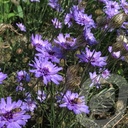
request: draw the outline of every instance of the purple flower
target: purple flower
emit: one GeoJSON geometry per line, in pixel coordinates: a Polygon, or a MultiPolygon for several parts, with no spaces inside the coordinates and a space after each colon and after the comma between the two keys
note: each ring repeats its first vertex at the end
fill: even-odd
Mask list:
{"type": "Polygon", "coordinates": [[[106,14],[107,14],[109,18],[111,18],[115,15],[119,13],[120,7],[118,3],[119,2],[113,1],[108,1],[107,0],[106,5],[104,10],[106,14]]]}
{"type": "Polygon", "coordinates": [[[41,38],[43,37],[41,35],[37,34],[35,36],[32,34],[31,38],[31,42],[34,47],[44,47],[48,45],[49,43],[46,39],[44,42],[41,38]]]}
{"type": "Polygon", "coordinates": [[[79,12],[83,14],[84,13],[84,9],[82,8],[77,7],[79,6],[74,5],[73,6],[70,10],[70,13],[67,13],[64,20],[64,24],[67,25],[69,26],[67,27],[71,27],[72,25],[73,20],[75,20],[79,12]]]}
{"type": "Polygon", "coordinates": [[[37,95],[37,99],[41,101],[39,102],[43,102],[46,98],[46,95],[44,91],[38,90],[37,95]]]}
{"type": "Polygon", "coordinates": [[[92,63],[90,64],[94,66],[102,67],[108,64],[106,63],[107,57],[101,57],[101,52],[99,51],[100,52],[96,52],[94,49],[92,52],[87,48],[86,48],[84,53],[83,51],[80,55],[76,55],[80,58],[81,63],[82,62],[92,63]]]}
{"type": "Polygon", "coordinates": [[[21,128],[21,127],[26,125],[27,120],[30,119],[30,115],[27,115],[25,110],[26,106],[24,106],[22,101],[20,100],[12,102],[12,101],[11,97],[7,97],[6,100],[6,102],[4,98],[1,98],[0,107],[0,128],[5,128],[3,127],[10,128],[21,128]]]}
{"type": "Polygon", "coordinates": [[[36,102],[33,100],[32,99],[30,94],[28,93],[24,94],[27,96],[24,100],[25,100],[24,104],[26,107],[26,111],[30,111],[33,112],[36,107],[36,102]]]}
{"type": "Polygon", "coordinates": [[[54,42],[61,46],[62,48],[67,49],[73,49],[76,43],[76,39],[72,37],[70,37],[70,34],[65,34],[64,36],[61,32],[57,37],[57,40],[55,39],[54,38],[54,42]]]}
{"type": "Polygon", "coordinates": [[[126,14],[128,14],[128,2],[125,1],[127,0],[121,0],[121,6],[126,14]]]}
{"type": "Polygon", "coordinates": [[[43,37],[41,35],[37,34],[34,36],[32,33],[31,40],[32,45],[36,47],[44,45],[43,44],[43,40],[41,38],[43,37]]]}
{"type": "Polygon", "coordinates": [[[104,3],[108,2],[108,0],[99,0],[99,1],[104,3]]]}
{"type": "Polygon", "coordinates": [[[89,75],[92,82],[90,85],[90,87],[94,86],[94,85],[98,88],[100,88],[100,82],[101,76],[96,74],[96,72],[91,73],[90,71],[89,75]]]}
{"type": "Polygon", "coordinates": [[[29,0],[32,2],[40,2],[40,0],[29,0]]]}
{"type": "Polygon", "coordinates": [[[2,84],[3,80],[7,78],[7,74],[5,74],[1,72],[0,73],[0,84],[2,84]]]}
{"type": "Polygon", "coordinates": [[[107,69],[103,71],[102,70],[101,68],[100,71],[101,69],[101,73],[98,74],[95,72],[92,73],[90,71],[89,74],[92,84],[91,82],[90,87],[94,86],[95,84],[96,88],[100,88],[100,84],[102,84],[103,80],[108,79],[110,77],[110,73],[107,69]]]}
{"type": "Polygon", "coordinates": [[[24,88],[22,83],[18,83],[20,84],[16,87],[16,91],[24,91],[26,89],[24,88]]]}
{"type": "Polygon", "coordinates": [[[69,13],[67,14],[66,15],[64,20],[64,24],[69,26],[68,27],[68,28],[72,26],[73,15],[69,13]]]}
{"type": "Polygon", "coordinates": [[[16,24],[19,28],[20,30],[26,32],[26,27],[21,23],[16,23],[16,24]]]}
{"type": "Polygon", "coordinates": [[[67,91],[65,95],[63,96],[62,100],[62,104],[59,105],[59,107],[66,107],[70,110],[74,112],[75,114],[79,114],[83,112],[87,114],[89,113],[89,109],[87,105],[85,104],[85,100],[84,96],[79,96],[79,94],[77,93],[72,93],[71,91],[67,91]]]}
{"type": "Polygon", "coordinates": [[[83,13],[80,11],[75,11],[74,14],[74,19],[76,22],[76,23],[81,25],[82,26],[86,26],[87,28],[90,27],[95,27],[95,24],[92,18],[92,16],[88,16],[88,15],[83,13]]]}
{"type": "Polygon", "coordinates": [[[128,44],[124,42],[123,44],[124,48],[128,51],[128,44]]]}
{"type": "Polygon", "coordinates": [[[18,72],[17,73],[17,74],[16,78],[17,76],[17,81],[20,82],[24,81],[29,82],[30,80],[30,76],[26,71],[22,70],[18,72]]]}
{"type": "Polygon", "coordinates": [[[58,4],[58,0],[49,0],[49,1],[48,5],[52,7],[52,8],[57,10],[58,12],[62,11],[62,7],[61,9],[60,4],[58,4]]]}
{"type": "Polygon", "coordinates": [[[113,57],[117,59],[121,57],[121,52],[119,51],[116,52],[112,51],[112,46],[110,46],[109,45],[108,50],[111,54],[113,57]]]}
{"type": "Polygon", "coordinates": [[[102,71],[102,74],[101,74],[104,79],[108,79],[110,76],[110,71],[107,69],[106,69],[102,71]]]}
{"type": "Polygon", "coordinates": [[[44,59],[40,59],[40,56],[37,60],[37,58],[35,58],[35,62],[32,62],[34,63],[29,65],[31,66],[36,69],[30,70],[30,72],[35,73],[35,77],[40,78],[42,78],[45,85],[49,84],[48,83],[48,82],[52,82],[51,81],[56,84],[58,85],[60,80],[61,82],[62,80],[62,76],[56,73],[59,73],[57,72],[63,69],[60,67],[58,67],[50,62],[44,59]]]}
{"type": "Polygon", "coordinates": [[[60,21],[56,18],[55,18],[51,20],[53,21],[52,22],[56,29],[57,28],[62,28],[62,26],[61,22],[58,22],[60,21]]]}
{"type": "Polygon", "coordinates": [[[60,48],[54,46],[54,48],[51,44],[46,47],[36,48],[36,49],[39,53],[36,54],[36,56],[38,56],[42,58],[42,59],[46,59],[52,62],[60,63],[58,62],[60,62],[60,58],[63,58],[63,56],[62,52],[60,48]]]}
{"type": "Polygon", "coordinates": [[[86,40],[88,43],[88,44],[93,45],[93,44],[97,44],[96,38],[94,36],[92,32],[91,34],[91,29],[89,28],[85,28],[84,31],[84,36],[86,40]]]}

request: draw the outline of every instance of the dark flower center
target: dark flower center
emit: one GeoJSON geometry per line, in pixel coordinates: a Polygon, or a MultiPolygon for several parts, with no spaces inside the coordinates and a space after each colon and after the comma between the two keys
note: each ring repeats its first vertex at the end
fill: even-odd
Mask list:
{"type": "Polygon", "coordinates": [[[45,75],[47,75],[49,73],[49,69],[45,67],[44,67],[41,72],[45,75]]]}
{"type": "Polygon", "coordinates": [[[50,55],[54,55],[56,53],[53,51],[48,51],[48,52],[50,55]]]}
{"type": "Polygon", "coordinates": [[[8,120],[13,118],[13,113],[12,112],[8,112],[4,114],[3,117],[7,119],[8,120]]]}
{"type": "Polygon", "coordinates": [[[95,62],[95,58],[93,57],[88,57],[88,61],[91,62],[95,62]]]}
{"type": "Polygon", "coordinates": [[[111,5],[111,8],[115,8],[114,5],[111,5]]]}

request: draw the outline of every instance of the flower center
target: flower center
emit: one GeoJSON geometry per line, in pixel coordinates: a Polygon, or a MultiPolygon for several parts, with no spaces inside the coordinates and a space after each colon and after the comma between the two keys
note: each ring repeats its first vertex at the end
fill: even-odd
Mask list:
{"type": "Polygon", "coordinates": [[[111,8],[115,8],[114,5],[111,5],[111,8]]]}
{"type": "Polygon", "coordinates": [[[56,53],[54,51],[50,51],[49,49],[48,53],[51,55],[54,55],[56,53]]]}
{"type": "Polygon", "coordinates": [[[45,75],[47,75],[49,73],[49,69],[45,67],[44,67],[41,72],[45,75]]]}
{"type": "Polygon", "coordinates": [[[3,117],[7,119],[8,120],[13,118],[13,113],[12,112],[8,112],[4,114],[3,117]]]}

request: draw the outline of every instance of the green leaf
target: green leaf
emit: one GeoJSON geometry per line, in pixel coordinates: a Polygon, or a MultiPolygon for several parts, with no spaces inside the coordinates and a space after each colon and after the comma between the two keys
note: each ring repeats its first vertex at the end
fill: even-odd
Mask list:
{"type": "Polygon", "coordinates": [[[9,13],[7,17],[8,17],[8,19],[12,17],[17,16],[13,13],[9,13]]]}
{"type": "Polygon", "coordinates": [[[19,13],[16,15],[22,18],[23,18],[23,11],[21,6],[19,6],[21,5],[17,6],[17,12],[19,13]]]}

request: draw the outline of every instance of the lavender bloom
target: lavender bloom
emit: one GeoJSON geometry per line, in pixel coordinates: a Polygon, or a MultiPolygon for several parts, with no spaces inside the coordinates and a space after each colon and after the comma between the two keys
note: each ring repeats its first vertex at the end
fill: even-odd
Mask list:
{"type": "Polygon", "coordinates": [[[43,40],[41,38],[43,37],[41,35],[37,34],[35,36],[32,34],[31,38],[31,42],[33,46],[38,47],[42,46],[43,44],[43,40]]]}
{"type": "Polygon", "coordinates": [[[46,59],[52,62],[60,63],[58,62],[60,62],[60,58],[63,58],[63,55],[60,48],[56,47],[54,47],[51,45],[50,44],[48,48],[48,46],[46,47],[36,48],[36,49],[39,53],[36,54],[36,56],[43,58],[41,59],[46,59]]]}
{"type": "Polygon", "coordinates": [[[57,10],[58,12],[62,11],[62,7],[61,9],[60,4],[58,4],[58,0],[49,0],[49,1],[48,5],[52,7],[52,8],[57,10]]]}
{"type": "Polygon", "coordinates": [[[106,63],[107,57],[101,57],[101,52],[99,51],[100,52],[96,52],[94,49],[92,52],[87,48],[86,48],[84,53],[83,51],[80,55],[76,55],[80,58],[81,63],[82,62],[92,63],[90,64],[94,66],[102,67],[108,64],[106,63]]]}
{"type": "Polygon", "coordinates": [[[40,0],[29,0],[32,2],[40,2],[40,0]]]}
{"type": "Polygon", "coordinates": [[[21,83],[16,87],[16,91],[24,91],[26,89],[24,88],[22,83],[21,83]]]}
{"type": "Polygon", "coordinates": [[[108,3],[108,0],[100,0],[98,1],[102,2],[106,4],[107,1],[108,3]]]}
{"type": "Polygon", "coordinates": [[[111,18],[115,15],[119,13],[120,7],[118,3],[119,2],[113,1],[108,1],[107,0],[106,5],[104,10],[106,14],[107,14],[109,18],[111,18]]]}
{"type": "Polygon", "coordinates": [[[124,48],[128,51],[128,44],[124,42],[123,44],[124,48]]]}
{"type": "Polygon", "coordinates": [[[83,13],[80,11],[75,11],[74,14],[74,19],[76,22],[76,23],[81,25],[82,26],[86,26],[87,28],[90,27],[95,27],[95,24],[92,18],[92,16],[88,16],[88,15],[83,13]]]}
{"type": "Polygon", "coordinates": [[[26,27],[21,23],[16,23],[16,24],[20,30],[26,32],[26,27]]]}
{"type": "Polygon", "coordinates": [[[31,66],[36,69],[30,70],[30,72],[35,73],[35,77],[40,78],[42,78],[45,85],[49,84],[48,83],[48,82],[52,82],[51,81],[58,85],[60,80],[61,82],[62,80],[62,76],[57,74],[58,72],[58,71],[62,70],[61,66],[60,68],[50,62],[46,60],[42,59],[38,58],[40,59],[35,58],[35,62],[32,62],[34,63],[29,65],[31,66]]]}
{"type": "Polygon", "coordinates": [[[0,73],[0,84],[2,84],[3,80],[7,78],[7,74],[5,74],[1,72],[0,73]]]}
{"type": "Polygon", "coordinates": [[[12,102],[12,101],[11,97],[7,97],[6,100],[6,102],[4,98],[1,98],[0,107],[0,128],[5,128],[3,127],[10,128],[21,128],[21,126],[25,126],[28,119],[30,119],[30,115],[27,115],[26,113],[26,109],[25,111],[26,106],[24,106],[22,101],[20,100],[12,102]]]}
{"type": "Polygon", "coordinates": [[[112,50],[112,46],[109,46],[108,50],[114,58],[118,59],[121,55],[120,51],[114,52],[112,50]]]}
{"type": "Polygon", "coordinates": [[[73,15],[69,13],[67,14],[66,15],[64,20],[64,24],[69,26],[68,27],[68,28],[72,26],[73,15]]]}
{"type": "Polygon", "coordinates": [[[79,12],[83,14],[84,13],[84,9],[83,8],[79,8],[79,7],[75,5],[70,9],[70,13],[67,13],[64,20],[65,25],[69,25],[67,26],[70,27],[72,26],[72,21],[76,19],[75,18],[77,17],[77,15],[79,12]]]}
{"type": "Polygon", "coordinates": [[[107,69],[103,71],[102,74],[101,74],[104,79],[108,79],[110,76],[110,71],[107,69]]]}
{"type": "Polygon", "coordinates": [[[27,92],[26,94],[27,98],[25,100],[24,104],[26,107],[26,111],[30,111],[33,112],[36,107],[36,102],[33,100],[32,99],[30,93],[29,96],[27,92]]]}
{"type": "Polygon", "coordinates": [[[83,112],[87,114],[89,113],[89,109],[87,105],[85,104],[85,100],[84,96],[79,96],[79,94],[77,93],[72,93],[71,91],[67,91],[65,95],[63,96],[62,100],[62,104],[59,105],[59,107],[66,107],[70,110],[74,112],[76,114],[81,114],[83,112]]]}
{"type": "Polygon", "coordinates": [[[54,38],[54,42],[61,46],[62,48],[67,49],[73,49],[76,43],[76,39],[72,37],[70,37],[70,34],[65,34],[64,36],[61,32],[57,37],[57,40],[55,39],[54,38]]]}
{"type": "Polygon", "coordinates": [[[90,85],[90,87],[94,86],[95,84],[96,88],[100,88],[100,85],[104,79],[108,79],[110,77],[110,73],[107,69],[103,71],[101,72],[103,73],[98,74],[95,72],[91,73],[90,71],[89,75],[92,82],[90,85]]]}
{"type": "Polygon", "coordinates": [[[46,98],[46,95],[44,91],[38,90],[37,95],[37,99],[41,101],[39,102],[43,102],[46,98]]]}
{"type": "Polygon", "coordinates": [[[89,75],[92,82],[90,85],[90,87],[94,86],[94,85],[98,88],[100,88],[100,82],[101,76],[96,74],[96,72],[91,73],[90,71],[89,75]]]}
{"type": "Polygon", "coordinates": [[[97,44],[96,38],[94,36],[92,32],[91,34],[91,29],[89,28],[85,28],[84,30],[84,34],[85,40],[89,43],[87,44],[94,45],[92,44],[97,44]]]}
{"type": "Polygon", "coordinates": [[[53,21],[52,22],[56,29],[57,28],[62,28],[62,26],[61,22],[58,22],[60,21],[56,18],[55,18],[51,20],[53,21]]]}
{"type": "Polygon", "coordinates": [[[127,0],[121,0],[121,6],[126,14],[128,14],[128,2],[125,1],[127,0]]]}
{"type": "Polygon", "coordinates": [[[20,82],[24,81],[29,82],[30,80],[30,76],[26,71],[20,70],[22,71],[17,72],[17,81],[20,82]]]}

